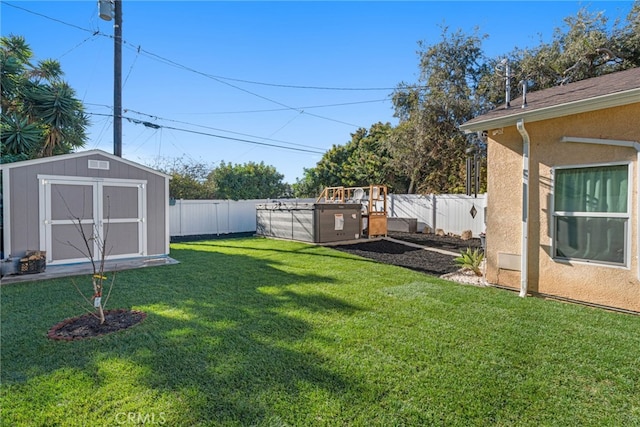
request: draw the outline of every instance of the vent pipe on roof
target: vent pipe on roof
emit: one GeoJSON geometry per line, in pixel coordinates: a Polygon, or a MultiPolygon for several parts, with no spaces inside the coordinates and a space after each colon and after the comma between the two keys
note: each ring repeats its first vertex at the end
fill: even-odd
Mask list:
{"type": "Polygon", "coordinates": [[[510,107],[511,90],[510,86],[511,72],[507,58],[504,58],[494,69],[500,73],[504,71],[505,87],[505,109],[511,108],[510,107]]]}
{"type": "Polygon", "coordinates": [[[505,75],[506,82],[506,108],[510,108],[510,101],[511,95],[510,80],[511,76],[510,72],[510,68],[508,63],[507,61],[505,66],[506,76],[505,75]]]}
{"type": "Polygon", "coordinates": [[[522,100],[523,98],[522,104],[522,108],[526,108],[527,106],[527,97],[526,99],[527,91],[527,84],[526,80],[522,80],[521,82],[522,86],[522,100]]]}

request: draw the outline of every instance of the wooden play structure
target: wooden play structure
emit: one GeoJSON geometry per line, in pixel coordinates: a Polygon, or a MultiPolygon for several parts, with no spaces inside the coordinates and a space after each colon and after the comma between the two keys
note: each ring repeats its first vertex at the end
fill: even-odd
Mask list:
{"type": "Polygon", "coordinates": [[[367,187],[326,187],[316,201],[317,204],[327,204],[338,203],[342,204],[357,203],[362,206],[361,217],[361,225],[362,235],[368,237],[387,236],[387,185],[371,185],[367,187]]]}

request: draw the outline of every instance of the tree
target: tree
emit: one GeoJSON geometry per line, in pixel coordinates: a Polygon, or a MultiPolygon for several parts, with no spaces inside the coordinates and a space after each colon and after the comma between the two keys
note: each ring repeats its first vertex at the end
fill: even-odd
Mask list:
{"type": "Polygon", "coordinates": [[[201,200],[211,199],[215,198],[214,190],[207,181],[207,177],[211,172],[212,168],[204,163],[197,162],[193,160],[186,160],[182,157],[173,159],[159,159],[153,167],[171,176],[169,187],[170,197],[174,199],[201,200]]]}
{"type": "Polygon", "coordinates": [[[369,130],[362,128],[351,134],[351,140],[344,145],[334,145],[313,168],[305,170],[303,179],[294,184],[294,194],[298,197],[314,197],[320,194],[324,187],[334,187],[343,186],[347,187],[366,186],[373,184],[386,184],[392,192],[394,189],[403,191],[406,186],[406,177],[402,174],[397,172],[393,167],[388,149],[388,141],[394,128],[388,123],[383,124],[379,122],[371,126],[369,130]]]}
{"type": "Polygon", "coordinates": [[[291,192],[290,187],[283,180],[284,176],[276,171],[275,167],[263,164],[264,162],[257,163],[253,162],[249,162],[244,165],[221,162],[219,166],[210,173],[207,178],[207,182],[210,187],[214,189],[216,198],[238,200],[289,197],[291,192]]]}
{"type": "Polygon", "coordinates": [[[297,198],[311,198],[318,197],[321,193],[324,187],[321,183],[319,178],[316,172],[316,168],[303,168],[303,177],[297,180],[292,186],[293,196],[297,198]]]}
{"type": "Polygon", "coordinates": [[[32,66],[33,53],[22,36],[0,37],[0,59],[2,70],[0,78],[1,94],[0,139],[3,162],[68,153],[84,145],[86,138],[85,130],[89,123],[82,104],[75,96],[75,92],[62,78],[63,74],[59,62],[52,60],[43,60],[32,66]]]}
{"type": "Polygon", "coordinates": [[[627,17],[627,21],[624,27],[615,33],[613,37],[615,46],[619,56],[624,60],[620,67],[624,69],[640,67],[640,1],[636,0],[633,5],[627,17]]]}
{"type": "MultiPolygon", "coordinates": [[[[603,12],[591,12],[583,8],[574,16],[565,17],[563,26],[555,29],[552,41],[548,43],[541,42],[535,49],[516,49],[500,58],[496,58],[488,61],[488,70],[495,70],[501,60],[507,59],[512,69],[511,93],[512,99],[522,95],[522,83],[526,83],[528,91],[540,90],[609,73],[640,66],[640,1],[636,1],[633,5],[626,22],[622,27],[617,23],[611,26],[603,12]]],[[[505,75],[498,72],[484,73],[479,91],[494,107],[505,101],[505,75]]]]}
{"type": "Polygon", "coordinates": [[[387,148],[389,139],[393,129],[389,123],[378,123],[371,126],[369,130],[361,129],[353,135],[349,144],[352,148],[346,163],[342,169],[342,178],[345,186],[364,186],[376,184],[382,184],[387,185],[390,191],[398,190],[406,186],[406,177],[395,170],[391,163],[390,153],[387,148]]]}
{"type": "Polygon", "coordinates": [[[459,125],[475,116],[485,108],[486,100],[479,96],[477,89],[482,77],[487,71],[481,47],[481,40],[487,36],[467,35],[459,31],[450,34],[447,28],[443,28],[441,41],[432,45],[419,42],[420,74],[418,84],[401,83],[393,94],[395,116],[400,119],[400,124],[394,131],[387,148],[391,154],[392,164],[409,178],[408,192],[454,192],[464,188],[464,166],[466,159],[467,138],[459,130],[459,125]]]}
{"type": "Polygon", "coordinates": [[[320,161],[316,165],[314,174],[317,178],[318,184],[322,187],[331,187],[344,186],[345,184],[343,174],[343,166],[347,164],[351,152],[353,148],[352,144],[348,143],[344,145],[334,145],[325,153],[320,161]]]}
{"type": "Polygon", "coordinates": [[[405,189],[407,193],[414,194],[419,183],[424,181],[427,175],[429,155],[428,150],[423,150],[424,146],[420,145],[416,142],[423,138],[423,128],[420,119],[416,118],[415,113],[411,121],[407,120],[403,121],[395,128],[388,142],[388,150],[391,154],[391,164],[408,175],[409,183],[405,189]]]}

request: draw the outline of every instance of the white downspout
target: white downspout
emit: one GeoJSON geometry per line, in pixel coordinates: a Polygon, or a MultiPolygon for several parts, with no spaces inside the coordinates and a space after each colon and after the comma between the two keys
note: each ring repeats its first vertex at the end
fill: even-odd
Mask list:
{"type": "MultiPolygon", "coordinates": [[[[638,225],[636,229],[637,241],[635,257],[636,257],[637,269],[637,276],[640,281],[640,191],[636,191],[636,201],[638,208],[636,212],[637,218],[636,220],[638,225]]],[[[636,188],[640,189],[640,143],[634,141],[633,146],[637,150],[636,175],[637,179],[636,188]]]]}
{"type": "Polygon", "coordinates": [[[520,297],[526,297],[528,289],[528,217],[529,195],[529,162],[530,140],[529,135],[524,125],[524,119],[517,120],[517,131],[521,134],[523,142],[523,155],[522,194],[522,227],[521,250],[521,272],[520,297]]]}
{"type": "MultiPolygon", "coordinates": [[[[640,281],[640,191],[636,191],[636,202],[638,208],[636,212],[637,217],[636,221],[638,225],[636,229],[636,236],[637,234],[636,243],[636,252],[635,254],[637,266],[637,277],[640,281]]],[[[636,170],[637,168],[636,175],[637,179],[636,188],[640,189],[640,143],[634,141],[633,146],[636,150],[637,154],[636,170]]]]}
{"type": "MultiPolygon", "coordinates": [[[[635,258],[636,256],[637,270],[637,276],[640,281],[640,191],[636,191],[636,201],[638,208],[636,212],[637,218],[636,220],[638,225],[636,229],[637,240],[636,251],[635,258]]],[[[636,175],[637,179],[636,188],[640,189],[640,143],[634,141],[633,146],[637,150],[636,175]]]]}

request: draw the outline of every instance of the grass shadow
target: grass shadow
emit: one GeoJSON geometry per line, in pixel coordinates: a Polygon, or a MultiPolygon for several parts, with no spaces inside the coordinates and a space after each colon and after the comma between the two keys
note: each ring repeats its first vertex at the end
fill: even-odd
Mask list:
{"type": "Polygon", "coordinates": [[[343,391],[355,387],[350,379],[323,366],[323,359],[314,348],[317,322],[321,322],[324,313],[331,317],[347,317],[361,310],[352,304],[318,290],[318,286],[331,286],[335,281],[332,277],[317,273],[312,265],[305,271],[269,257],[266,248],[260,259],[246,254],[254,249],[240,249],[241,253],[227,254],[197,245],[179,245],[171,253],[181,264],[119,273],[110,306],[140,309],[147,313],[147,320],[134,328],[101,338],[74,342],[53,342],[44,337],[46,330],[54,323],[77,314],[69,300],[76,298],[67,280],[24,283],[3,291],[2,381],[20,401],[30,399],[20,392],[39,395],[33,407],[34,413],[52,411],[59,405],[59,395],[45,392],[54,382],[75,384],[100,390],[123,381],[127,387],[140,390],[138,394],[156,397],[133,406],[121,403],[126,396],[116,391],[112,399],[118,403],[109,409],[95,408],[96,413],[113,423],[117,414],[129,407],[142,412],[163,413],[163,419],[184,425],[192,423],[254,424],[269,419],[279,401],[296,401],[298,405],[305,405],[305,395],[311,390],[339,398],[343,391]],[[44,296],[48,304],[47,315],[33,320],[33,310],[44,296]],[[178,397],[179,405],[159,406],[168,396],[178,397]],[[129,380],[112,376],[130,376],[129,380]]]}
{"type": "Polygon", "coordinates": [[[66,279],[2,287],[0,416],[6,425],[288,425],[571,425],[635,425],[640,418],[637,349],[640,343],[638,318],[532,298],[522,299],[497,289],[461,286],[401,268],[332,255],[332,249],[257,238],[240,244],[227,241],[172,246],[172,254],[181,264],[119,273],[110,308],[139,308],[149,315],[141,325],[101,338],[69,343],[47,340],[45,330],[63,318],[77,315],[76,292],[66,279]]]}

